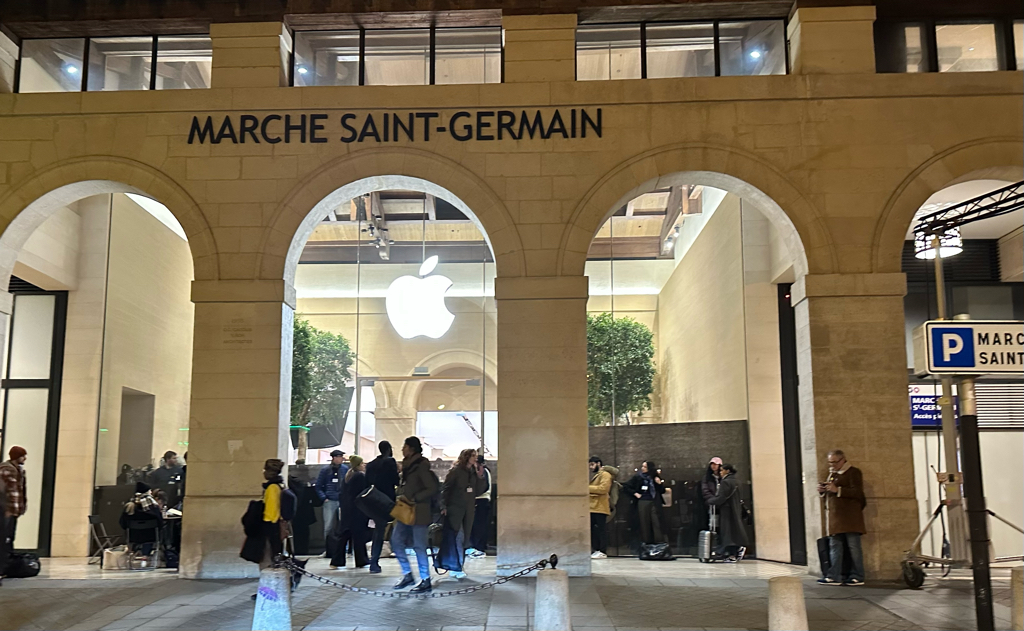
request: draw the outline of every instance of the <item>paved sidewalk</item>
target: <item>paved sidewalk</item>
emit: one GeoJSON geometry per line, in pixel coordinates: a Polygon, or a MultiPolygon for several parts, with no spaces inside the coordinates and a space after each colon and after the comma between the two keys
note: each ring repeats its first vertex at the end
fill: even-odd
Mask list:
{"type": "MultiPolygon", "coordinates": [[[[594,577],[571,579],[570,590],[574,631],[602,631],[704,629],[767,629],[767,579],[781,575],[803,576],[811,629],[845,631],[859,630],[974,629],[973,596],[969,574],[961,572],[941,581],[931,576],[923,589],[914,591],[893,584],[853,588],[820,586],[804,573],[804,568],[752,560],[737,564],[701,564],[687,558],[659,564],[627,559],[611,559],[594,562],[594,577]]],[[[136,572],[103,572],[79,559],[44,560],[44,571],[36,579],[6,580],[0,590],[0,630],[29,629],[127,631],[133,629],[241,630],[250,628],[255,580],[183,580],[172,571],[136,572]]],[[[430,629],[448,631],[529,631],[533,618],[534,579],[521,579],[472,594],[422,601],[387,599],[349,593],[305,579],[293,597],[293,628],[309,631],[430,629]]],[[[373,576],[363,571],[330,571],[325,559],[311,559],[308,570],[363,587],[388,588],[399,576],[395,560],[385,561],[385,574],[373,576]]],[[[997,629],[1009,629],[1009,570],[994,571],[997,629]]],[[[494,577],[494,559],[472,561],[466,566],[472,578],[484,581],[494,577]]],[[[436,590],[458,589],[476,582],[441,579],[436,590]]]]}

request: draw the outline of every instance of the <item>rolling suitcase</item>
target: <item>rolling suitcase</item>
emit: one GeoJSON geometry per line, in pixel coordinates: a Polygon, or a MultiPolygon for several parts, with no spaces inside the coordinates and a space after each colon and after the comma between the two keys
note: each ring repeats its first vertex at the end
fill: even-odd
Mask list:
{"type": "Polygon", "coordinates": [[[697,552],[698,560],[703,563],[709,563],[714,561],[714,551],[717,527],[717,512],[716,507],[712,506],[710,511],[709,530],[704,530],[700,531],[698,539],[697,552]]]}

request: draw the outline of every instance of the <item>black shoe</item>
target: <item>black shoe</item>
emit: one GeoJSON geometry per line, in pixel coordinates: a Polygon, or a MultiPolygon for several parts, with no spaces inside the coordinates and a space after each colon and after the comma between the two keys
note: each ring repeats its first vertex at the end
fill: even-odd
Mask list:
{"type": "Polygon", "coordinates": [[[403,589],[409,586],[414,584],[414,580],[411,573],[406,573],[403,577],[399,582],[394,585],[393,589],[403,589]]]}
{"type": "Polygon", "coordinates": [[[380,573],[382,572],[382,568],[378,565],[371,565],[369,569],[369,573],[374,574],[380,573]]]}
{"type": "Polygon", "coordinates": [[[411,589],[409,593],[430,593],[432,590],[431,579],[428,578],[423,580],[417,585],[411,589]]]}

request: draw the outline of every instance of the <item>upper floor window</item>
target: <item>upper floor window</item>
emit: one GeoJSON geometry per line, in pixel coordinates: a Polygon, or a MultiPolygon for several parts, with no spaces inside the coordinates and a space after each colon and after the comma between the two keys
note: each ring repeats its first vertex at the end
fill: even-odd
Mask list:
{"type": "Polygon", "coordinates": [[[144,36],[38,39],[29,39],[22,42],[18,67],[18,92],[118,91],[131,90],[209,88],[212,63],[212,47],[208,35],[191,36],[144,36]]]}
{"type": "Polygon", "coordinates": [[[502,32],[499,27],[441,28],[423,28],[296,32],[295,37],[293,84],[297,86],[340,85],[419,85],[497,83],[501,81],[502,32]]]}
{"type": "Polygon", "coordinates": [[[918,22],[880,22],[875,25],[876,65],[878,72],[970,72],[1021,69],[1022,30],[1020,21],[1009,23],[999,20],[955,21],[925,20],[918,22]]]}
{"type": "Polygon", "coordinates": [[[752,20],[748,21],[713,21],[703,22],[582,25],[577,29],[577,80],[591,80],[785,74],[787,70],[785,23],[781,20],[752,20]]]}

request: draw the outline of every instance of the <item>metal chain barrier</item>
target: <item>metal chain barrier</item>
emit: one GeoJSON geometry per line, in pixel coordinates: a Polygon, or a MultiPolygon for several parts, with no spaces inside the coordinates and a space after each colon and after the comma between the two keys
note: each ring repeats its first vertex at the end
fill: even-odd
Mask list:
{"type": "Polygon", "coordinates": [[[440,598],[451,596],[468,594],[494,587],[526,575],[536,570],[544,569],[550,565],[552,569],[556,568],[558,560],[557,555],[553,554],[547,559],[543,559],[530,566],[511,575],[497,578],[492,581],[456,590],[441,592],[432,592],[427,594],[392,591],[383,591],[359,587],[338,582],[328,578],[317,575],[295,564],[290,557],[279,556],[276,560],[275,566],[306,576],[325,585],[332,586],[350,592],[387,598],[423,599],[440,598]]]}

